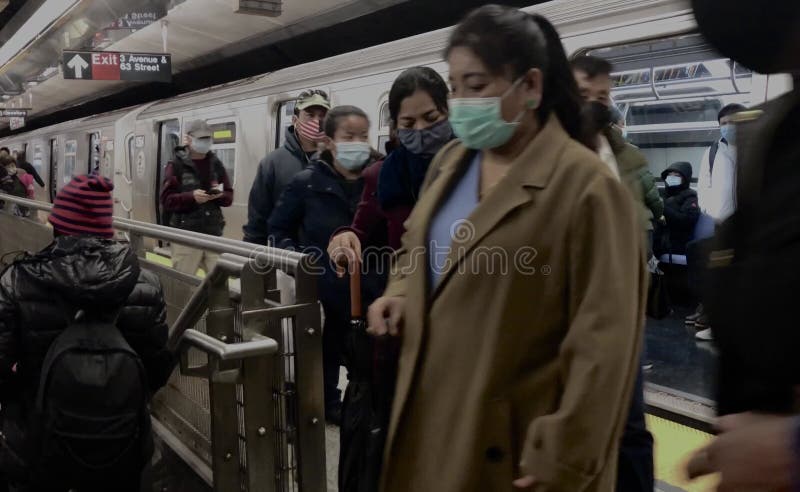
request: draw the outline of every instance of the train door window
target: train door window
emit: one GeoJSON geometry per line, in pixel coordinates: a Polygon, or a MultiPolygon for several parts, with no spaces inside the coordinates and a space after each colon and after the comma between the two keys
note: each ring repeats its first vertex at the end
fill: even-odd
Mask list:
{"type": "Polygon", "coordinates": [[[68,184],[76,171],[77,149],[77,140],[65,140],[64,163],[64,170],[62,182],[62,186],[68,184]]]}
{"type": "Polygon", "coordinates": [[[32,159],[32,164],[37,173],[41,176],[43,173],[43,148],[41,144],[35,144],[33,148],[34,148],[32,159]]]}
{"type": "Polygon", "coordinates": [[[652,173],[657,176],[673,162],[684,161],[692,163],[694,180],[698,175],[701,162],[707,148],[720,137],[717,116],[720,109],[731,102],[750,106],[753,102],[753,72],[715,52],[700,35],[691,34],[588,50],[581,53],[602,57],[613,63],[616,71],[612,74],[612,98],[624,114],[629,139],[647,156],[652,173]]]}
{"type": "Polygon", "coordinates": [[[233,122],[222,122],[218,123],[209,123],[212,130],[212,149],[223,164],[232,187],[235,182],[236,144],[236,124],[233,122]]]}
{"type": "MultiPolygon", "coordinates": [[[[180,122],[176,119],[159,122],[158,162],[156,177],[156,190],[160,191],[164,178],[167,164],[175,158],[175,148],[180,145],[181,141],[180,132],[180,122]]],[[[160,193],[155,193],[157,217],[159,224],[165,223],[162,216],[159,197],[160,193]]]]}
{"type": "Polygon", "coordinates": [[[135,157],[135,138],[133,134],[127,135],[126,144],[126,171],[128,180],[133,180],[134,173],[133,168],[133,164],[135,157]]]}
{"type": "Polygon", "coordinates": [[[288,100],[290,101],[285,101],[279,104],[277,112],[276,123],[276,134],[275,147],[276,149],[280,147],[284,144],[288,127],[293,124],[292,122],[296,105],[296,100],[288,100]]]}
{"type": "Polygon", "coordinates": [[[58,141],[55,137],[50,140],[50,152],[49,173],[50,177],[49,181],[50,189],[50,201],[54,202],[58,187],[58,141]]]}
{"type": "Polygon", "coordinates": [[[384,101],[380,106],[379,115],[378,143],[377,150],[380,152],[385,152],[386,143],[390,140],[391,126],[391,119],[389,110],[388,101],[384,101]]]}
{"type": "Polygon", "coordinates": [[[87,165],[88,169],[88,173],[99,173],[99,168],[101,152],[100,145],[100,136],[99,132],[94,132],[89,134],[89,144],[88,161],[87,165]]]}

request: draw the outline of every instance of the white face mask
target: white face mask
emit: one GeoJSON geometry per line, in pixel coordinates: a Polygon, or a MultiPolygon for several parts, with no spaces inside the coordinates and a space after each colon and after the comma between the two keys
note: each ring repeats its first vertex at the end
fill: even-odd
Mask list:
{"type": "Polygon", "coordinates": [[[371,148],[369,142],[336,142],[336,160],[341,166],[349,171],[357,171],[364,167],[370,156],[371,148]]]}
{"type": "Polygon", "coordinates": [[[193,138],[190,146],[193,151],[199,154],[205,154],[209,152],[211,148],[212,142],[210,137],[208,138],[193,138]]]}
{"type": "Polygon", "coordinates": [[[673,187],[682,185],[682,177],[670,175],[665,178],[665,182],[668,187],[673,187]]]}

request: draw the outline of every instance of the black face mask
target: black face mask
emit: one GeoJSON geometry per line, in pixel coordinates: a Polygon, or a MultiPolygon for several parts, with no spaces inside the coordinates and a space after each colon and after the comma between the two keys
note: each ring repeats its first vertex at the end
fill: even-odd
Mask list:
{"type": "Polygon", "coordinates": [[[604,104],[596,101],[593,101],[586,104],[585,110],[591,122],[594,131],[599,132],[608,126],[612,123],[612,113],[610,108],[604,104]]]}
{"type": "Polygon", "coordinates": [[[730,58],[755,71],[766,74],[799,69],[797,59],[793,64],[790,55],[796,48],[789,45],[797,38],[797,31],[800,26],[800,0],[775,0],[768,2],[761,0],[692,0],[692,5],[700,32],[711,45],[723,55],[730,58]]]}

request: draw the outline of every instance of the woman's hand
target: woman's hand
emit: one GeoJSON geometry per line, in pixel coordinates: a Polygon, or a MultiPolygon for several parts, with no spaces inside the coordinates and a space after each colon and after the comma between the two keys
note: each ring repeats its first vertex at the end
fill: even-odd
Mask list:
{"type": "Polygon", "coordinates": [[[513,484],[516,488],[523,489],[528,489],[537,483],[534,477],[530,475],[527,475],[519,479],[514,480],[513,484]]]}
{"type": "Polygon", "coordinates": [[[396,336],[400,335],[404,320],[406,299],[403,297],[380,297],[368,308],[367,319],[368,325],[367,332],[374,336],[382,336],[387,335],[396,336]]]}
{"type": "Polygon", "coordinates": [[[360,241],[357,235],[351,231],[345,231],[334,236],[329,243],[327,250],[329,256],[335,265],[337,276],[341,278],[344,274],[348,265],[355,262],[361,258],[361,246],[360,241]]]}

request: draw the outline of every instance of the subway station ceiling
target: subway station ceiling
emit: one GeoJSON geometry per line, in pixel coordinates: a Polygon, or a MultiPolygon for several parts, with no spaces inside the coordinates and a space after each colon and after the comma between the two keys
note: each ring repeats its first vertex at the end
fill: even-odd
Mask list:
{"type": "MultiPolygon", "coordinates": [[[[131,86],[132,82],[65,80],[63,76],[62,54],[64,50],[102,50],[141,53],[171,53],[173,75],[198,69],[245,50],[288,39],[316,30],[348,21],[406,1],[399,0],[258,0],[247,2],[236,0],[66,0],[0,0],[0,9],[11,10],[10,15],[0,12],[0,106],[8,108],[29,108],[29,118],[35,118],[114,93],[131,86]],[[243,5],[260,4],[271,9],[270,15],[243,13],[243,5]]],[[[0,120],[0,128],[8,125],[8,120],[0,120]]],[[[258,73],[270,71],[268,66],[258,73]]]]}

